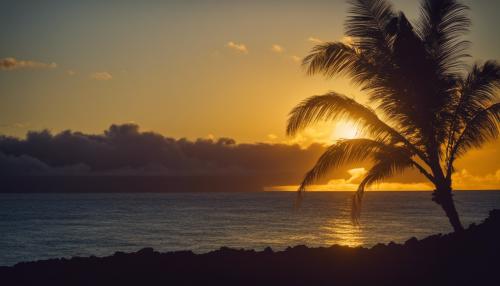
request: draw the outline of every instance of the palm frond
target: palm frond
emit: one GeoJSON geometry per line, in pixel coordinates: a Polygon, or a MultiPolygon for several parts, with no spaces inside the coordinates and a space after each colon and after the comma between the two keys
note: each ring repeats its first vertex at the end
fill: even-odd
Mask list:
{"type": "Polygon", "coordinates": [[[496,103],[479,111],[466,123],[464,128],[458,139],[453,147],[448,164],[448,174],[451,174],[453,161],[458,157],[462,155],[470,149],[479,147],[486,142],[498,138],[500,131],[500,103],[496,103]]]}
{"type": "Polygon", "coordinates": [[[496,61],[490,60],[481,65],[475,64],[465,80],[462,87],[458,104],[456,110],[457,114],[461,119],[466,120],[470,119],[470,117],[478,111],[490,105],[494,99],[498,97],[498,92],[500,88],[500,66],[496,61]]]}
{"type": "Polygon", "coordinates": [[[384,135],[389,135],[392,128],[379,119],[373,110],[344,95],[333,92],[329,93],[310,97],[303,101],[290,112],[287,127],[287,135],[294,135],[299,131],[311,125],[320,121],[331,121],[339,119],[348,119],[356,123],[359,123],[361,128],[365,128],[370,133],[375,136],[384,135]]]}
{"type": "Polygon", "coordinates": [[[463,62],[464,58],[469,57],[467,50],[470,44],[469,42],[462,39],[462,36],[469,31],[471,22],[467,14],[469,7],[455,0],[423,0],[421,3],[421,11],[420,18],[417,25],[419,34],[426,46],[430,54],[439,66],[441,74],[448,73],[457,73],[463,66],[463,62]]]}
{"type": "Polygon", "coordinates": [[[412,134],[408,132],[409,137],[398,131],[379,118],[373,110],[344,95],[333,92],[329,93],[310,97],[303,101],[290,112],[286,131],[288,135],[294,135],[298,132],[311,125],[320,121],[331,121],[339,119],[348,119],[358,124],[361,131],[365,131],[376,139],[382,141],[386,140],[390,141],[394,144],[401,142],[416,154],[424,161],[428,161],[426,155],[414,143],[415,129],[412,134]]]}
{"type": "Polygon", "coordinates": [[[310,53],[303,60],[302,65],[307,68],[307,73],[311,75],[321,73],[328,77],[332,77],[336,75],[351,75],[356,68],[359,69],[362,65],[368,63],[361,63],[362,58],[360,53],[353,47],[341,42],[328,42],[314,46],[310,53]]]}
{"type": "Polygon", "coordinates": [[[488,61],[481,65],[475,64],[465,79],[460,85],[458,92],[458,96],[451,109],[449,119],[448,137],[446,150],[447,160],[449,159],[451,148],[457,140],[461,130],[465,127],[466,122],[470,121],[475,114],[492,104],[494,100],[498,97],[498,92],[500,88],[500,65],[495,61],[488,61]]]}
{"type": "Polygon", "coordinates": [[[369,139],[348,139],[346,140],[342,140],[331,146],[324,152],[315,165],[305,176],[299,188],[299,193],[305,190],[307,186],[311,184],[319,178],[323,176],[330,170],[342,166],[343,164],[363,161],[383,149],[392,148],[388,145],[387,145],[382,142],[369,139]]]}
{"type": "Polygon", "coordinates": [[[420,167],[416,162],[411,159],[407,150],[403,148],[384,148],[375,154],[375,162],[365,176],[365,177],[359,185],[357,190],[353,196],[351,208],[351,217],[354,224],[358,224],[361,213],[362,200],[366,187],[372,184],[379,182],[396,174],[400,174],[406,169],[414,167],[420,167]]]}
{"type": "MultiPolygon", "coordinates": [[[[426,105],[418,110],[414,107],[433,102],[408,93],[414,89],[408,87],[413,85],[422,87],[414,79],[404,75],[401,66],[405,65],[401,62],[398,68],[394,61],[397,57],[389,50],[383,53],[375,52],[373,48],[367,49],[360,48],[357,44],[349,45],[339,42],[328,42],[314,47],[309,55],[304,58],[303,65],[307,70],[307,74],[322,74],[327,77],[346,76],[355,84],[360,86],[362,90],[367,92],[372,103],[376,102],[379,108],[394,122],[411,130],[408,134],[413,134],[418,131],[418,118],[413,115],[430,110],[426,105]]],[[[398,46],[400,60],[415,58],[412,52],[417,45],[401,38],[402,45],[398,46]],[[410,49],[402,49],[403,45],[410,49]]],[[[414,75],[415,62],[407,65],[409,74],[414,75]]],[[[420,92],[416,95],[429,94],[428,92],[420,92]]],[[[396,36],[397,28],[393,33],[392,39],[396,36]]],[[[360,1],[366,4],[371,1],[360,1]]],[[[417,63],[423,62],[416,58],[417,63]]],[[[425,55],[418,57],[425,59],[425,55]]],[[[424,75],[430,72],[423,72],[424,75]]]]}
{"type": "Polygon", "coordinates": [[[375,54],[390,54],[391,23],[395,16],[391,5],[388,1],[382,0],[349,0],[350,8],[348,11],[349,15],[345,23],[346,35],[353,38],[356,46],[357,47],[364,51],[370,51],[375,54]]]}

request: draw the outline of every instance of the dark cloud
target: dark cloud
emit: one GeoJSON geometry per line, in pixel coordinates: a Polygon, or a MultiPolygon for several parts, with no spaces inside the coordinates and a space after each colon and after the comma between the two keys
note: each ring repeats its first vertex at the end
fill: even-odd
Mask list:
{"type": "Polygon", "coordinates": [[[0,174],[5,176],[6,175],[42,175],[40,174],[49,175],[57,175],[88,174],[89,170],[88,166],[82,164],[78,164],[59,167],[54,167],[50,166],[36,158],[26,155],[17,156],[11,155],[7,155],[0,152],[0,174]]]}
{"type": "Polygon", "coordinates": [[[169,138],[153,132],[141,132],[138,125],[132,124],[113,125],[101,135],[84,134],[80,132],[65,131],[55,134],[48,131],[29,131],[25,139],[4,136],[0,137],[0,171],[4,174],[40,174],[68,172],[74,174],[81,172],[85,174],[146,175],[272,175],[283,179],[283,184],[297,182],[323,150],[321,145],[313,145],[304,150],[297,145],[273,144],[238,144],[231,138],[221,138],[217,140],[199,139],[195,141],[169,138]]]}
{"type": "Polygon", "coordinates": [[[29,174],[46,173],[50,168],[49,166],[37,159],[26,155],[16,156],[6,155],[0,152],[0,171],[5,175],[29,174]]]}
{"type": "MultiPolygon", "coordinates": [[[[96,135],[70,131],[65,131],[55,134],[48,131],[29,131],[25,139],[4,136],[0,136],[0,175],[6,176],[43,175],[77,175],[144,176],[193,177],[192,182],[198,180],[200,185],[213,184],[214,180],[228,181],[232,178],[244,178],[245,184],[257,184],[263,186],[290,185],[298,184],[307,170],[311,168],[324,149],[322,145],[314,144],[305,149],[297,145],[257,143],[253,144],[239,144],[231,138],[189,140],[169,138],[155,132],[141,132],[138,125],[131,124],[113,125],[101,134],[96,135]],[[213,179],[206,180],[207,176],[213,179]]],[[[324,183],[332,179],[348,179],[352,176],[347,170],[367,164],[352,164],[333,171],[319,183],[324,183]]],[[[410,173],[396,180],[414,182],[423,179],[416,173],[410,173]]]]}

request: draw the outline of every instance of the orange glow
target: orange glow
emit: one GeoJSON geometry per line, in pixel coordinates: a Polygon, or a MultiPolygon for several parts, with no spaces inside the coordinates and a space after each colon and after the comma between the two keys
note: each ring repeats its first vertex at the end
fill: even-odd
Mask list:
{"type": "Polygon", "coordinates": [[[332,141],[339,139],[352,139],[358,137],[359,137],[359,133],[360,133],[356,126],[352,122],[346,121],[341,121],[337,123],[336,123],[331,133],[330,137],[332,141]]]}
{"type": "MultiPolygon", "coordinates": [[[[135,3],[121,4],[118,14],[114,6],[95,1],[86,9],[69,9],[72,5],[46,5],[46,13],[25,14],[27,18],[46,23],[25,31],[21,24],[2,30],[2,39],[9,43],[0,56],[5,68],[0,68],[0,89],[3,97],[0,109],[0,134],[24,138],[29,130],[50,129],[54,134],[67,129],[92,134],[101,134],[109,125],[133,122],[141,126],[141,131],[152,131],[168,137],[193,139],[202,138],[216,140],[221,137],[230,137],[238,143],[252,144],[262,142],[279,146],[297,144],[305,150],[314,143],[330,145],[338,140],[366,137],[351,121],[323,122],[305,129],[294,137],[286,137],[285,127],[289,112],[300,100],[333,90],[374,108],[361,88],[343,76],[331,78],[307,75],[300,63],[315,45],[331,41],[340,41],[351,46],[353,39],[344,35],[343,24],[346,16],[345,1],[314,1],[314,5],[306,1],[283,4],[278,1],[196,1],[196,5],[173,1],[152,1],[146,5],[135,3]],[[134,20],[119,15],[135,15],[134,20]],[[20,42],[18,35],[26,35],[20,42]]],[[[453,188],[458,189],[500,189],[500,140],[496,140],[464,156],[457,161],[453,188]]],[[[500,48],[500,39],[491,27],[499,21],[486,1],[467,1],[473,11],[482,17],[474,17],[472,55],[474,59],[497,59],[500,48]]],[[[321,185],[311,186],[310,190],[355,190],[359,183],[356,175],[368,168],[367,164],[360,163],[341,170],[321,185]]],[[[424,178],[410,178],[405,174],[404,180],[381,183],[370,190],[431,190],[424,178]]],[[[314,154],[288,164],[292,179],[273,184],[299,184],[304,172],[311,168],[319,156],[314,154]]],[[[396,9],[406,12],[413,19],[418,16],[418,1],[395,0],[396,9]]],[[[297,190],[295,185],[273,187],[273,189],[297,190]]],[[[239,169],[240,161],[229,167],[239,169]]]]}

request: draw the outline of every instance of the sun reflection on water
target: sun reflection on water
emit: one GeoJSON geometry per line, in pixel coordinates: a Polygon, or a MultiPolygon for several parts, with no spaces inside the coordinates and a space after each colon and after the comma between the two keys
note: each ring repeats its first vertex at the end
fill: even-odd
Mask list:
{"type": "Polygon", "coordinates": [[[350,219],[350,216],[343,211],[342,214],[337,217],[327,221],[324,226],[321,227],[322,233],[324,237],[324,244],[329,245],[333,245],[335,244],[348,246],[355,247],[363,245],[364,241],[363,232],[361,227],[354,225],[350,219]]]}

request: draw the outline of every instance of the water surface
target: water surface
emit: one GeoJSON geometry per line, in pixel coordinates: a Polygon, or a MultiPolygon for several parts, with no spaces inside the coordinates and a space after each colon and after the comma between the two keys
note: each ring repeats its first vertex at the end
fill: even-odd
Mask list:
{"type": "MultiPolygon", "coordinates": [[[[268,246],[276,250],[299,244],[311,246],[328,246],[334,244],[372,246],[377,243],[402,242],[413,236],[420,238],[437,233],[446,233],[452,230],[441,209],[430,200],[431,192],[367,192],[360,227],[355,227],[351,224],[349,214],[350,192],[312,192],[307,194],[300,210],[294,212],[293,205],[295,192],[263,192],[258,193],[173,193],[53,194],[0,194],[0,265],[12,265],[18,262],[61,257],[98,255],[110,255],[117,251],[135,251],[144,247],[152,247],[159,251],[192,250],[199,253],[214,250],[224,246],[251,249],[262,249],[268,246]]],[[[456,204],[465,225],[483,220],[491,209],[500,207],[500,191],[456,192],[456,204]]]]}

